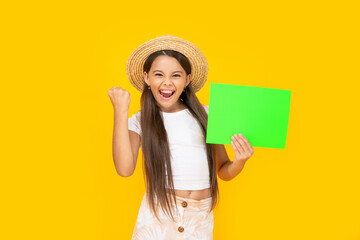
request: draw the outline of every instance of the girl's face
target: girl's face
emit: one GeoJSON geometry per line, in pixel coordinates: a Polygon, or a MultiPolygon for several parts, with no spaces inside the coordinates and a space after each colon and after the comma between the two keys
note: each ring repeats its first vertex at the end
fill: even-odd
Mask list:
{"type": "Polygon", "coordinates": [[[176,111],[180,109],[182,104],[179,98],[182,92],[186,86],[190,83],[191,79],[191,73],[187,77],[185,71],[180,64],[175,58],[163,55],[156,58],[153,62],[148,74],[144,71],[144,79],[148,86],[150,85],[152,93],[160,108],[164,112],[171,112],[176,111]]]}

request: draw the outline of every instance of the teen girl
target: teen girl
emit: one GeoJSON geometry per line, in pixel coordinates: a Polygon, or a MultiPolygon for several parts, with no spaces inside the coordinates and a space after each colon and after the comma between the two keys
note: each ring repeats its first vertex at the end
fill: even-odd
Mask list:
{"type": "Polygon", "coordinates": [[[135,170],[139,148],[142,147],[143,159],[143,167],[146,180],[146,191],[142,200],[131,240],[143,240],[147,239],[156,240],[191,239],[213,239],[213,229],[214,223],[213,210],[217,203],[219,194],[217,176],[226,181],[233,179],[243,168],[245,163],[252,155],[254,151],[248,140],[240,134],[232,136],[232,145],[235,155],[234,161],[230,161],[223,145],[206,143],[207,118],[208,106],[201,104],[195,94],[206,83],[208,68],[206,58],[195,45],[183,39],[169,35],[164,35],[151,40],[138,47],[130,56],[127,63],[127,74],[130,81],[135,88],[142,92],[141,99],[141,110],[128,119],[128,113],[130,101],[130,93],[120,87],[114,87],[107,92],[114,107],[113,158],[117,173],[121,176],[126,177],[131,176],[135,170]]]}

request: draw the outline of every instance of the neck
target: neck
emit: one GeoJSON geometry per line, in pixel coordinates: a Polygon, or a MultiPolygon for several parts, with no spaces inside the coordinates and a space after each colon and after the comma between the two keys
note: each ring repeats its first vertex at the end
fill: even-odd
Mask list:
{"type": "Polygon", "coordinates": [[[187,107],[183,102],[179,100],[177,103],[172,106],[168,107],[169,108],[164,108],[159,106],[160,110],[160,111],[165,112],[170,112],[168,113],[180,111],[187,108],[187,107]]]}

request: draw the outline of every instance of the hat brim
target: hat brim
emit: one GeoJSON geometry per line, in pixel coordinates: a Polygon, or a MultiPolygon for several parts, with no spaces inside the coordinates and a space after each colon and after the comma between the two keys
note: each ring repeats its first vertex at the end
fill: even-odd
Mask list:
{"type": "Polygon", "coordinates": [[[207,79],[208,71],[208,64],[205,55],[201,52],[199,48],[192,43],[188,41],[175,36],[169,35],[163,35],[150,40],[144,43],[138,47],[133,51],[129,57],[127,62],[126,69],[127,75],[130,82],[138,91],[142,92],[144,83],[143,72],[143,67],[146,60],[152,53],[161,50],[174,50],[179,52],[186,56],[189,59],[191,67],[191,73],[192,77],[191,82],[193,88],[195,92],[199,91],[204,85],[207,79]]]}

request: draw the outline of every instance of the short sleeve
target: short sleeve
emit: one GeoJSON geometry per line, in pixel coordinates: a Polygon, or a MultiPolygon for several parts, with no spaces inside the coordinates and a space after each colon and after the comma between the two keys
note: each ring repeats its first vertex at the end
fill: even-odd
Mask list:
{"type": "Polygon", "coordinates": [[[134,114],[129,118],[128,119],[128,130],[134,131],[135,132],[141,136],[141,132],[140,119],[140,111],[135,114],[134,114]]]}
{"type": "Polygon", "coordinates": [[[204,108],[207,114],[208,114],[209,106],[207,105],[203,105],[204,108]]]}

